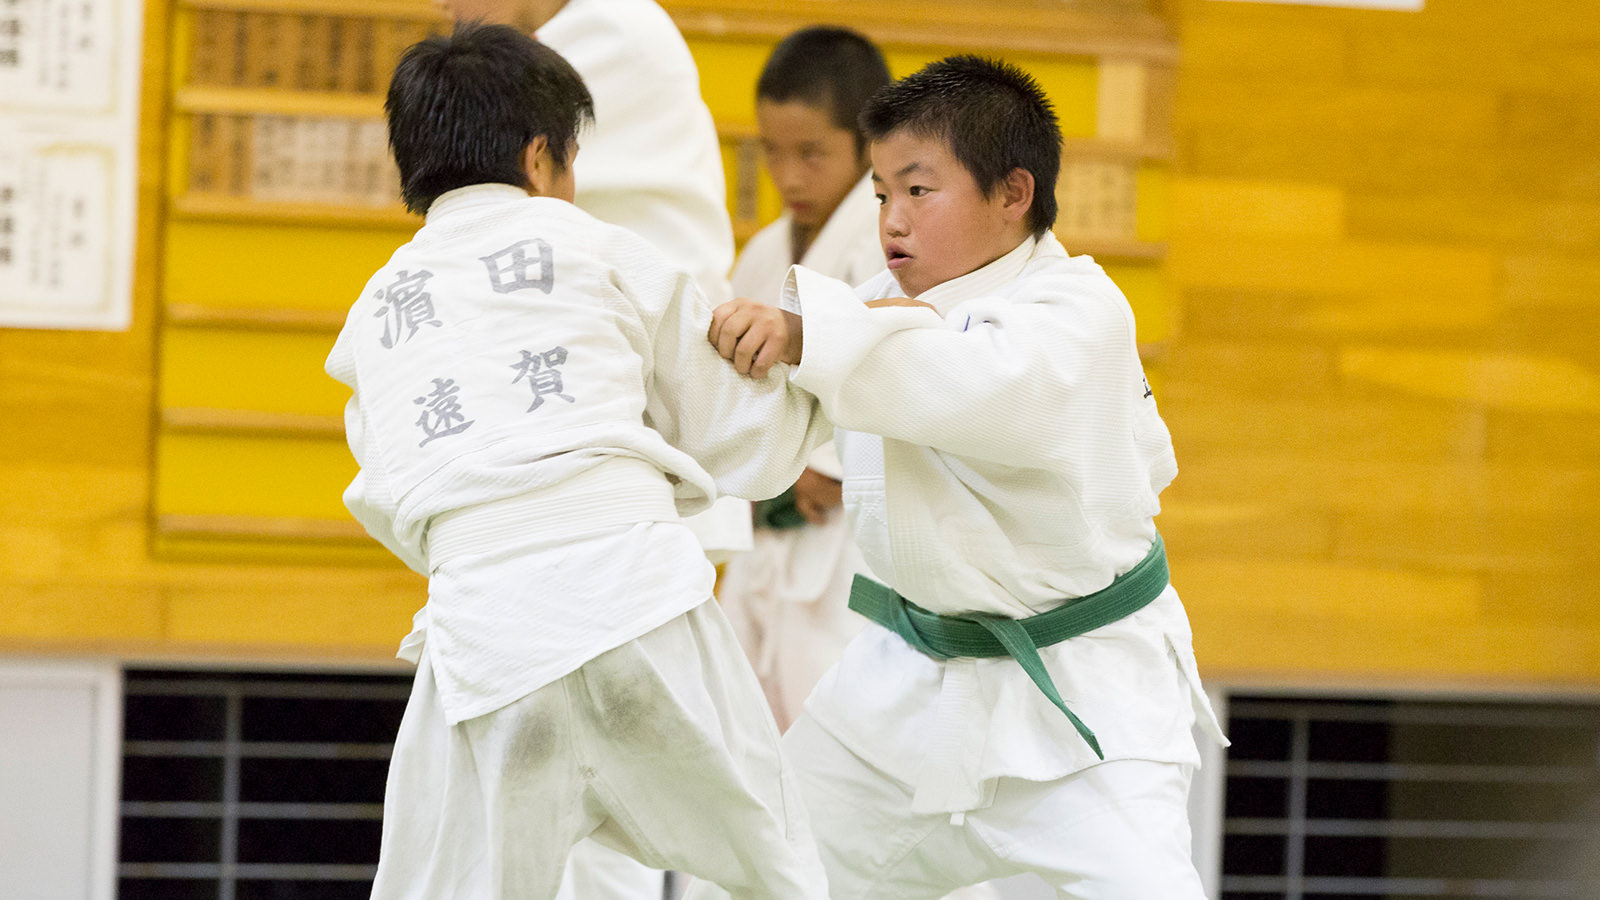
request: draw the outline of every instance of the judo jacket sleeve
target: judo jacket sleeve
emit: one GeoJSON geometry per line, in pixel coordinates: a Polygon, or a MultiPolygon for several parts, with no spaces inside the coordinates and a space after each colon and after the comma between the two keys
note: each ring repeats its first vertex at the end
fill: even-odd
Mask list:
{"type": "Polygon", "coordinates": [[[1033,279],[1026,294],[980,297],[961,303],[944,315],[925,307],[866,308],[849,286],[796,266],[785,289],[785,303],[800,307],[805,329],[805,352],[793,381],[814,393],[838,428],[871,433],[965,457],[1020,467],[1066,461],[1094,429],[1135,427],[1146,393],[1136,348],[1132,315],[1119,290],[1105,277],[1033,279]]]}
{"type": "Polygon", "coordinates": [[[629,270],[626,289],[640,298],[643,307],[655,311],[647,379],[647,420],[668,442],[697,460],[715,480],[720,492],[753,500],[771,498],[789,487],[803,471],[812,448],[832,438],[832,425],[823,415],[815,397],[790,381],[788,366],[778,365],[762,380],[743,377],[708,342],[711,306],[693,280],[676,271],[669,277],[636,267],[629,270]]]}

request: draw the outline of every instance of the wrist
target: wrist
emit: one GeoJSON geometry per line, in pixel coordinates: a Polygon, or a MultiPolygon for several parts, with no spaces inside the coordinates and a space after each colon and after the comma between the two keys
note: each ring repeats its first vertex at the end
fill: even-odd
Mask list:
{"type": "Polygon", "coordinates": [[[801,364],[803,356],[803,343],[804,333],[802,317],[786,310],[782,310],[787,326],[787,342],[782,361],[797,366],[801,364]]]}

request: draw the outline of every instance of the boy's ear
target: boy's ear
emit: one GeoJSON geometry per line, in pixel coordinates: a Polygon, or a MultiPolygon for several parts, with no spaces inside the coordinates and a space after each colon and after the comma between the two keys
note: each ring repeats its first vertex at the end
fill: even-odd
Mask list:
{"type": "Polygon", "coordinates": [[[553,174],[552,169],[553,159],[548,152],[548,138],[543,135],[537,135],[525,148],[521,160],[526,183],[525,187],[533,194],[542,196],[548,193],[549,183],[553,174]]]}
{"type": "Polygon", "coordinates": [[[1030,209],[1033,201],[1035,182],[1033,174],[1025,169],[1018,167],[1012,169],[1001,181],[1000,190],[1003,201],[1002,208],[1008,220],[1014,221],[1023,219],[1030,209]]]}

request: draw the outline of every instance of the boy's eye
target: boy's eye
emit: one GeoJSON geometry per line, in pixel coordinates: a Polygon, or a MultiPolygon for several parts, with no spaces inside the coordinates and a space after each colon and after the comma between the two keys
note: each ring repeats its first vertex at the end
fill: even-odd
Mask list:
{"type": "Polygon", "coordinates": [[[878,193],[874,195],[879,205],[883,205],[886,201],[886,194],[878,193]]]}
{"type": "Polygon", "coordinates": [[[913,197],[919,197],[924,195],[929,192],[929,188],[922,186],[913,186],[908,189],[908,194],[913,197]]]}

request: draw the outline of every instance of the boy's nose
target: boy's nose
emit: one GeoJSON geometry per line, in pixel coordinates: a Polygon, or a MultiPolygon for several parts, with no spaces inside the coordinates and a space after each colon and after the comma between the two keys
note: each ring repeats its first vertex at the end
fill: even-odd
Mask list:
{"type": "Polygon", "coordinates": [[[785,197],[799,193],[805,186],[805,179],[804,174],[798,165],[787,164],[782,166],[771,167],[771,173],[775,185],[785,197]]]}
{"type": "Polygon", "coordinates": [[[892,203],[887,203],[882,207],[881,228],[888,237],[904,237],[907,233],[903,216],[899,215],[896,209],[892,203]]]}

